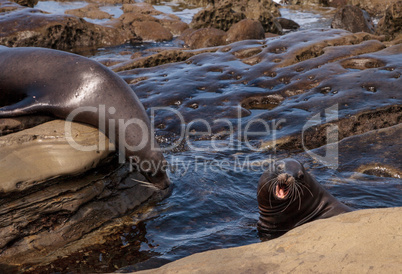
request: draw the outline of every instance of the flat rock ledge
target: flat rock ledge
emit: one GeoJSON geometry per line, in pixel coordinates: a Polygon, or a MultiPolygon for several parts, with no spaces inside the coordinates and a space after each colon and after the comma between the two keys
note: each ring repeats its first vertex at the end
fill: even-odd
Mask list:
{"type": "Polygon", "coordinates": [[[209,251],[189,256],[156,269],[149,270],[141,273],[400,273],[401,261],[400,252],[402,248],[402,207],[397,208],[373,209],[360,210],[331,218],[312,222],[299,227],[276,239],[266,242],[226,249],[209,251]]]}
{"type": "Polygon", "coordinates": [[[146,179],[137,172],[130,172],[129,163],[118,164],[113,144],[109,143],[109,139],[95,128],[87,125],[59,120],[46,121],[47,117],[23,117],[12,119],[0,119],[0,134],[6,134],[0,138],[0,273],[14,273],[28,269],[31,265],[46,264],[84,248],[104,242],[113,229],[122,224],[121,219],[139,210],[145,210],[150,204],[161,199],[169,194],[169,190],[156,190],[140,183],[146,179]],[[71,140],[66,139],[66,132],[71,132],[71,140]]]}

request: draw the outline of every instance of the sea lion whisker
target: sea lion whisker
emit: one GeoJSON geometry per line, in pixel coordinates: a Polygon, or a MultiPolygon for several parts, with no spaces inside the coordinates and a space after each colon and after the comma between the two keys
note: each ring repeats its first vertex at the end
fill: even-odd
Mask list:
{"type": "Polygon", "coordinates": [[[277,178],[276,177],[272,180],[272,184],[269,187],[268,191],[269,195],[269,201],[270,207],[272,207],[271,196],[270,194],[273,193],[274,185],[276,188],[276,186],[278,182],[277,178]]]}
{"type": "Polygon", "coordinates": [[[280,212],[284,212],[289,206],[292,202],[293,201],[289,200],[286,207],[280,212]]]}
{"type": "Polygon", "coordinates": [[[131,180],[132,180],[152,189],[159,190],[156,186],[149,182],[143,181],[137,179],[131,178],[131,180]]]}
{"type": "Polygon", "coordinates": [[[297,192],[299,200],[299,203],[298,210],[302,209],[301,208],[301,200],[302,200],[301,196],[303,192],[301,186],[300,186],[296,184],[297,192]]]}
{"type": "Polygon", "coordinates": [[[297,184],[293,184],[292,188],[293,194],[294,197],[292,201],[295,201],[297,198],[299,194],[300,196],[299,191],[299,186],[297,184]]]}
{"type": "Polygon", "coordinates": [[[306,189],[308,190],[306,191],[310,191],[309,192],[313,198],[315,196],[313,194],[307,186],[303,184],[299,184],[306,189]]]}
{"type": "Polygon", "coordinates": [[[260,188],[257,193],[257,195],[259,195],[263,188],[264,190],[265,186],[277,178],[272,178],[274,179],[269,180],[263,184],[260,188]]]}
{"type": "Polygon", "coordinates": [[[278,182],[276,178],[275,178],[273,179],[269,182],[270,184],[268,188],[268,193],[274,192],[273,191],[278,182]]]}

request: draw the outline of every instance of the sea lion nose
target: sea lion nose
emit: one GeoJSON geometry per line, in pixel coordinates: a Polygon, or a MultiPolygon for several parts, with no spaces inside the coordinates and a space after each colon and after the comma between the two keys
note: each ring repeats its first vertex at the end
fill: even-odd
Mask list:
{"type": "Polygon", "coordinates": [[[287,173],[283,173],[279,175],[277,176],[279,177],[277,177],[279,181],[283,182],[283,183],[287,181],[291,176],[287,173]]]}

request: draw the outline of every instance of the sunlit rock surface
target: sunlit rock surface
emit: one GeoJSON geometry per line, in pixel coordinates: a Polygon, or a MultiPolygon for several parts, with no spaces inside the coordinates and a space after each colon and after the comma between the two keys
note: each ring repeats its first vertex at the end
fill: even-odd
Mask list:
{"type": "Polygon", "coordinates": [[[237,0],[233,1],[218,1],[202,10],[195,15],[190,25],[191,27],[196,29],[201,28],[212,27],[226,31],[234,24],[244,19],[250,19],[260,21],[265,31],[273,33],[281,33],[282,29],[276,18],[280,16],[278,5],[270,0],[237,0]]]}
{"type": "Polygon", "coordinates": [[[64,175],[75,175],[86,171],[94,167],[113,150],[109,150],[109,143],[107,138],[102,134],[99,136],[97,129],[83,125],[56,120],[26,130],[0,137],[0,167],[2,175],[0,179],[0,193],[4,194],[19,191],[24,191],[47,180],[64,175]],[[91,151],[83,151],[91,145],[101,143],[103,138],[105,145],[105,149],[101,150],[95,149],[91,151]],[[71,134],[74,138],[70,142],[66,139],[65,132],[65,125],[72,128],[71,134]],[[77,146],[77,149],[72,148],[70,144],[77,146]]]}
{"type": "Polygon", "coordinates": [[[377,33],[385,35],[389,38],[394,38],[398,35],[402,35],[402,1],[399,1],[391,5],[386,9],[384,17],[382,18],[378,24],[377,33]]]}
{"type": "Polygon", "coordinates": [[[402,240],[400,236],[402,232],[402,226],[400,221],[402,217],[402,208],[388,208],[386,209],[377,209],[363,210],[342,214],[329,219],[318,220],[296,228],[279,238],[266,242],[239,247],[204,252],[193,255],[168,264],[157,269],[141,272],[142,273],[265,273],[280,273],[299,272],[326,273],[330,272],[363,273],[369,272],[382,273],[394,273],[400,271],[400,251],[402,247],[402,240]]]}

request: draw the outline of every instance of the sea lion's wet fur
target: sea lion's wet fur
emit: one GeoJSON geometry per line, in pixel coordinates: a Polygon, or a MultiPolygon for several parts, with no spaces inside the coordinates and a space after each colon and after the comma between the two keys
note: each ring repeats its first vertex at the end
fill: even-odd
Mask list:
{"type": "Polygon", "coordinates": [[[264,172],[259,181],[257,193],[260,215],[258,223],[258,230],[263,235],[279,235],[293,228],[313,220],[331,217],[346,212],[352,211],[352,209],[341,203],[321,186],[304,168],[302,164],[293,159],[285,159],[274,163],[264,172]]]}
{"type": "Polygon", "coordinates": [[[105,110],[105,134],[119,145],[119,140],[123,139],[129,146],[136,147],[146,138],[145,146],[137,151],[131,151],[126,145],[119,153],[125,153],[126,158],[136,156],[139,161],[154,162],[154,168],[148,171],[142,171],[143,175],[153,184],[160,189],[164,189],[169,186],[170,182],[165,170],[161,168],[165,160],[154,138],[149,119],[142,104],[128,84],[113,72],[104,66],[90,59],[77,55],[55,50],[39,48],[9,48],[0,46],[0,118],[30,115],[48,115],[64,119],[73,111],[80,107],[92,107],[97,112],[87,111],[82,113],[75,117],[74,121],[86,123],[99,128],[99,114],[101,105],[105,110]],[[137,119],[147,126],[146,132],[142,132],[140,126],[133,124],[127,126],[122,137],[119,128],[119,120],[126,122],[131,119],[137,119]],[[115,121],[116,126],[109,131],[110,121],[115,121]]]}

